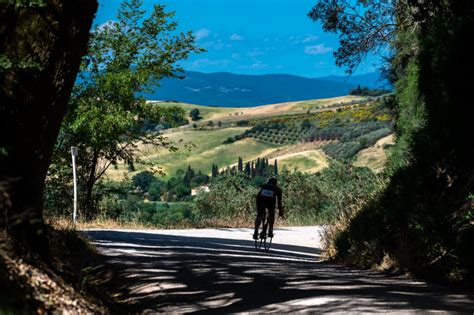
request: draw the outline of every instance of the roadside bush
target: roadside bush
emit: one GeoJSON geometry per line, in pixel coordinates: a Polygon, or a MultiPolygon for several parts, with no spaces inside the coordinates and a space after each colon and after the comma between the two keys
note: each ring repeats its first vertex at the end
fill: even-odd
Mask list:
{"type": "Polygon", "coordinates": [[[196,220],[205,221],[223,221],[232,226],[237,226],[251,222],[254,214],[254,208],[255,196],[258,188],[247,185],[245,176],[239,174],[234,176],[222,176],[211,183],[209,192],[202,192],[197,195],[195,199],[195,210],[196,220]]]}
{"type": "MultiPolygon", "coordinates": [[[[324,196],[323,214],[328,223],[325,227],[323,234],[323,245],[325,249],[325,255],[328,257],[334,257],[338,254],[348,254],[342,250],[351,246],[347,241],[346,235],[347,229],[355,217],[359,215],[361,209],[371,203],[383,190],[386,186],[387,182],[386,178],[382,176],[374,174],[370,169],[354,167],[349,164],[333,160],[328,168],[324,169],[318,176],[319,189],[324,196]]],[[[380,226],[384,221],[377,221],[374,216],[366,221],[367,228],[374,226],[380,226]]]]}
{"type": "Polygon", "coordinates": [[[320,190],[316,174],[304,174],[298,171],[290,172],[285,168],[278,177],[279,185],[283,191],[283,205],[285,209],[287,222],[292,225],[319,224],[325,220],[324,210],[322,206],[324,202],[324,197],[320,190]]]}

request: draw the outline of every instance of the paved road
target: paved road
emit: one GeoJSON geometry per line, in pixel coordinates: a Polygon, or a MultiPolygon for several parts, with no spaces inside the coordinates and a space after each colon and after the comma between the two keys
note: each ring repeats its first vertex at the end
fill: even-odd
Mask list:
{"type": "Polygon", "coordinates": [[[319,227],[276,228],[273,249],[269,252],[255,252],[250,229],[150,230],[145,231],[111,230],[90,230],[86,232],[92,238],[102,254],[106,256],[106,266],[101,270],[104,278],[113,276],[113,292],[117,299],[130,306],[129,310],[139,313],[174,312],[178,313],[197,312],[218,313],[251,312],[371,313],[375,312],[404,313],[421,312],[474,313],[474,297],[439,286],[398,276],[388,276],[371,270],[356,270],[323,262],[320,258],[319,227]]]}

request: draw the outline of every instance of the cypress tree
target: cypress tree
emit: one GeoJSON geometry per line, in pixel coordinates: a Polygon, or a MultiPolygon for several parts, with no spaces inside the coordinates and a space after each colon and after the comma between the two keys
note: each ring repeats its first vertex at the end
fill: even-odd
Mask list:
{"type": "Polygon", "coordinates": [[[274,164],[274,175],[277,176],[278,174],[278,166],[277,159],[275,159],[274,164]]]}
{"type": "Polygon", "coordinates": [[[239,157],[238,162],[238,172],[242,172],[243,170],[243,161],[241,157],[239,157]]]}
{"type": "Polygon", "coordinates": [[[217,165],[213,164],[212,163],[211,174],[212,178],[213,178],[217,177],[218,173],[217,165]]]}
{"type": "Polygon", "coordinates": [[[248,177],[249,176],[251,175],[251,171],[250,162],[247,162],[245,166],[245,173],[248,177]]]}

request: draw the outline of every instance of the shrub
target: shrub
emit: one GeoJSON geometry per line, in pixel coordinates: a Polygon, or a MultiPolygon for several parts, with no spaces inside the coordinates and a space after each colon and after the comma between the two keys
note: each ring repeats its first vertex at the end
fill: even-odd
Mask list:
{"type": "Polygon", "coordinates": [[[144,171],[137,174],[132,177],[132,181],[134,186],[139,188],[144,192],[148,191],[149,188],[152,182],[156,181],[156,177],[151,172],[147,171],[144,171]]]}
{"type": "Polygon", "coordinates": [[[240,120],[236,122],[236,125],[239,126],[246,126],[250,123],[249,122],[248,120],[240,120]]]}

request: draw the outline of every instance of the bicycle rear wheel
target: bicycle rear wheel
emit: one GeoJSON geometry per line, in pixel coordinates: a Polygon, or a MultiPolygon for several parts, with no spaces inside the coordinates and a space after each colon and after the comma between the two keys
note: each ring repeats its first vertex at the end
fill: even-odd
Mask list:
{"type": "Polygon", "coordinates": [[[265,251],[269,251],[271,247],[272,243],[273,237],[268,237],[265,239],[264,246],[265,251]]]}
{"type": "Polygon", "coordinates": [[[258,238],[256,239],[255,240],[255,247],[256,251],[257,251],[261,250],[262,246],[266,251],[267,244],[266,246],[267,240],[266,234],[265,237],[261,237],[263,232],[265,231],[266,233],[268,221],[264,219],[261,225],[261,229],[260,227],[257,231],[258,238]]]}
{"type": "Polygon", "coordinates": [[[261,250],[262,246],[263,245],[265,249],[264,240],[265,239],[259,238],[257,239],[255,239],[255,250],[257,251],[261,250]]]}

